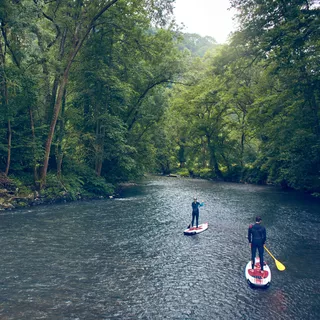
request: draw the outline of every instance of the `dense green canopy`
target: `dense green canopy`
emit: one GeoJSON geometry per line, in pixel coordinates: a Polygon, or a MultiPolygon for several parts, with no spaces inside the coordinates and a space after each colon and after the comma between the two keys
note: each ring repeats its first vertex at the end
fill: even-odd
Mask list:
{"type": "Polygon", "coordinates": [[[0,160],[0,173],[24,188],[68,193],[73,198],[79,193],[107,194],[112,192],[112,184],[136,179],[147,172],[170,173],[256,183],[272,183],[316,193],[320,193],[320,136],[319,109],[320,91],[319,52],[320,8],[316,1],[273,1],[232,0],[231,4],[238,12],[239,30],[232,35],[227,45],[218,45],[213,38],[181,33],[175,24],[172,14],[173,0],[140,0],[42,1],[24,0],[18,1],[2,0],[0,6],[0,160]]]}

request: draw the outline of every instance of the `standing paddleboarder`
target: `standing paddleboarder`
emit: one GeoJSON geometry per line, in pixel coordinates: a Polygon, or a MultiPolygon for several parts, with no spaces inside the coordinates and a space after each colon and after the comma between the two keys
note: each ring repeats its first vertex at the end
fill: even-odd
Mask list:
{"type": "Polygon", "coordinates": [[[259,216],[256,217],[256,222],[254,225],[250,225],[248,229],[248,240],[251,247],[252,265],[252,269],[254,269],[255,261],[256,251],[258,248],[259,256],[260,260],[261,272],[263,272],[264,260],[263,261],[264,249],[264,245],[266,241],[266,229],[261,224],[262,218],[259,216]]]}
{"type": "Polygon", "coordinates": [[[191,226],[192,228],[194,224],[194,220],[196,220],[196,228],[198,228],[199,216],[199,207],[204,205],[203,204],[203,203],[198,202],[196,197],[194,197],[194,201],[192,203],[192,219],[191,226]]]}

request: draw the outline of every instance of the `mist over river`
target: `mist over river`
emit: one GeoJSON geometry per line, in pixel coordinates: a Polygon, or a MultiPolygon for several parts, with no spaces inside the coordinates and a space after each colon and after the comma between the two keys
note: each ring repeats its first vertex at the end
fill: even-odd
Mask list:
{"type": "Polygon", "coordinates": [[[167,177],[148,177],[141,184],[128,188],[117,199],[47,205],[0,213],[1,268],[0,279],[1,300],[0,305],[0,320],[66,319],[83,320],[100,319],[263,319],[318,319],[320,314],[320,200],[304,194],[272,187],[167,177]],[[247,235],[248,225],[253,222],[256,215],[260,215],[267,230],[267,246],[274,256],[286,266],[286,271],[278,271],[272,258],[265,251],[265,259],[270,266],[272,274],[271,286],[267,290],[249,288],[244,276],[244,268],[250,257],[247,235]],[[194,236],[184,236],[183,231],[191,221],[191,203],[195,195],[206,204],[200,210],[200,222],[209,222],[209,230],[194,236]]]}

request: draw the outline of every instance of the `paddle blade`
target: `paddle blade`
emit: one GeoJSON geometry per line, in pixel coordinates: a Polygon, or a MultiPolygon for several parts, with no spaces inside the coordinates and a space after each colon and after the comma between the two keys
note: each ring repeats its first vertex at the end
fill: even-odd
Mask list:
{"type": "Polygon", "coordinates": [[[276,266],[279,271],[283,271],[285,270],[285,266],[275,258],[265,245],[264,246],[265,250],[267,251],[270,256],[274,259],[276,266]]]}
{"type": "Polygon", "coordinates": [[[284,271],[285,270],[285,266],[280,262],[277,260],[275,260],[275,262],[276,266],[279,271],[284,271]]]}

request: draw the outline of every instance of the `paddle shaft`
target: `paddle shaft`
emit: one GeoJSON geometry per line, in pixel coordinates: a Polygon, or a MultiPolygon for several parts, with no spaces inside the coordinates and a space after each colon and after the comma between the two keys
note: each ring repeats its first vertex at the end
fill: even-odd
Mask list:
{"type": "Polygon", "coordinates": [[[271,257],[275,260],[276,260],[276,259],[267,248],[264,244],[265,251],[266,250],[271,257]]]}
{"type": "Polygon", "coordinates": [[[278,270],[283,271],[285,270],[285,266],[275,258],[267,248],[264,244],[265,251],[266,250],[270,256],[274,259],[276,266],[278,270]]]}

